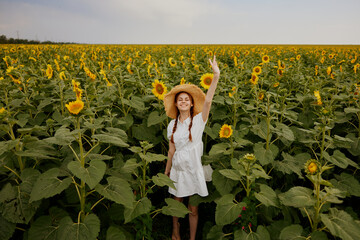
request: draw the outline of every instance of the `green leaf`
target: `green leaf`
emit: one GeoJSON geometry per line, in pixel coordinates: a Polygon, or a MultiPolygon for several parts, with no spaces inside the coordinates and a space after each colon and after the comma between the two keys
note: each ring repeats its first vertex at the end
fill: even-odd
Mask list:
{"type": "Polygon", "coordinates": [[[313,192],[311,189],[303,187],[298,186],[292,188],[285,193],[283,193],[278,195],[280,200],[284,205],[289,206],[300,208],[306,207],[308,206],[312,206],[315,204],[316,200],[312,194],[313,192]]]}
{"type": "Polygon", "coordinates": [[[237,204],[238,203],[234,203],[234,195],[232,194],[228,194],[221,197],[221,198],[216,201],[217,205],[215,215],[215,220],[217,225],[224,225],[232,223],[235,219],[237,219],[239,215],[242,211],[242,208],[246,206],[246,203],[241,202],[237,204]]]}
{"type": "Polygon", "coordinates": [[[282,123],[278,122],[276,122],[276,128],[274,128],[274,130],[280,138],[284,138],[289,141],[292,142],[295,140],[294,134],[290,128],[286,125],[282,123]]]}
{"type": "Polygon", "coordinates": [[[133,206],[134,199],[134,195],[132,190],[128,182],[120,178],[116,177],[108,177],[107,179],[108,183],[105,187],[101,185],[100,184],[96,185],[95,190],[106,198],[124,206],[131,209],[133,206]]]}
{"type": "Polygon", "coordinates": [[[174,183],[173,185],[174,181],[173,181],[166,175],[162,173],[159,173],[155,176],[153,176],[152,180],[154,183],[155,184],[161,187],[166,186],[168,186],[174,189],[176,189],[174,183]]]}
{"type": "Polygon", "coordinates": [[[134,219],[139,216],[150,212],[152,206],[151,201],[147,198],[145,197],[133,203],[133,207],[131,209],[129,208],[125,208],[124,213],[125,220],[125,224],[132,221],[134,219]]]}
{"type": "Polygon", "coordinates": [[[121,139],[121,138],[107,134],[97,134],[93,135],[93,138],[98,139],[100,142],[105,143],[111,144],[115,146],[122,147],[128,147],[130,146],[121,139]]]}
{"type": "Polygon", "coordinates": [[[165,201],[168,205],[163,207],[161,210],[161,211],[163,214],[172,216],[184,218],[190,212],[186,206],[182,203],[176,200],[170,198],[166,198],[165,201]]]}
{"type": "Polygon", "coordinates": [[[223,226],[216,225],[212,227],[206,236],[206,239],[209,240],[220,240],[224,239],[225,235],[222,230],[223,226]]]}
{"type": "Polygon", "coordinates": [[[10,239],[15,231],[16,225],[16,224],[10,222],[5,219],[0,215],[0,239],[5,240],[6,240],[10,239]]]}
{"type": "Polygon", "coordinates": [[[265,143],[259,142],[255,144],[253,148],[257,161],[258,159],[262,166],[266,165],[273,162],[279,150],[278,149],[275,145],[271,144],[268,150],[264,149],[265,143]]]}
{"type": "Polygon", "coordinates": [[[9,183],[4,186],[0,192],[0,207],[0,211],[5,219],[10,222],[15,223],[23,223],[27,224],[32,218],[36,212],[37,208],[41,205],[39,201],[33,202],[29,202],[30,196],[31,191],[34,183],[40,174],[40,172],[34,169],[30,168],[25,168],[21,174],[21,184],[13,186],[9,183]]]}
{"type": "Polygon", "coordinates": [[[140,165],[135,158],[131,158],[130,160],[129,158],[121,168],[122,172],[127,173],[132,173],[139,165],[140,167],[140,165]]]}
{"type": "Polygon", "coordinates": [[[328,238],[325,232],[315,231],[316,232],[312,232],[310,236],[311,236],[311,240],[328,240],[328,238]]]}
{"type": "Polygon", "coordinates": [[[143,111],[146,110],[144,101],[140,97],[134,95],[130,98],[132,99],[130,100],[123,99],[122,101],[125,102],[123,103],[139,111],[143,111]]]}
{"type": "Polygon", "coordinates": [[[157,111],[152,111],[149,115],[148,119],[147,120],[147,127],[151,127],[150,126],[162,123],[166,118],[167,120],[167,115],[165,114],[161,114],[163,115],[159,116],[159,112],[157,111]]]}
{"type": "Polygon", "coordinates": [[[359,226],[350,215],[346,212],[342,210],[339,210],[335,208],[330,208],[329,214],[320,214],[320,219],[329,230],[331,234],[344,240],[355,240],[360,239],[360,230],[359,226]]]}
{"type": "Polygon", "coordinates": [[[297,224],[293,224],[293,225],[288,226],[284,228],[281,232],[279,237],[280,239],[281,240],[302,240],[305,238],[301,235],[303,231],[303,230],[302,226],[297,224]]]}
{"type": "Polygon", "coordinates": [[[211,129],[210,127],[206,125],[204,131],[207,135],[208,135],[214,140],[219,137],[219,132],[221,128],[221,125],[219,123],[215,123],[212,127],[211,129]]]}
{"type": "Polygon", "coordinates": [[[126,237],[126,236],[123,231],[119,228],[114,226],[110,226],[107,231],[106,236],[106,240],[129,240],[126,237]]]}
{"type": "Polygon", "coordinates": [[[358,180],[353,176],[347,173],[341,173],[341,175],[335,175],[335,176],[337,180],[333,179],[330,180],[330,181],[334,186],[335,187],[343,191],[347,191],[348,193],[357,197],[360,197],[360,184],[358,180]]]}
{"type": "Polygon", "coordinates": [[[330,157],[325,151],[324,157],[329,161],[337,166],[341,168],[347,168],[348,165],[350,165],[354,167],[359,168],[358,164],[354,162],[345,156],[345,154],[338,150],[335,150],[332,156],[330,157]]]}
{"type": "Polygon", "coordinates": [[[82,167],[80,162],[76,160],[77,161],[72,161],[68,163],[68,168],[74,175],[82,180],[92,189],[100,182],[103,177],[105,173],[106,168],[106,164],[102,161],[98,160],[93,160],[89,163],[89,167],[86,168],[82,167]]]}
{"type": "Polygon", "coordinates": [[[268,186],[264,184],[259,184],[260,186],[260,192],[254,194],[256,198],[257,199],[266,206],[269,207],[269,206],[280,207],[279,201],[277,195],[273,189],[268,186]]]}
{"type": "Polygon", "coordinates": [[[156,161],[162,161],[168,158],[162,154],[158,154],[150,153],[149,152],[144,155],[143,153],[139,153],[139,156],[147,162],[150,163],[156,161]]]}
{"type": "Polygon", "coordinates": [[[63,218],[60,222],[59,228],[58,231],[58,239],[86,240],[96,240],[100,230],[100,221],[98,217],[94,214],[90,214],[85,217],[84,222],[76,223],[73,222],[69,216],[63,218]]]}
{"type": "Polygon", "coordinates": [[[212,181],[215,186],[217,191],[222,195],[224,195],[229,194],[232,190],[239,182],[237,181],[232,180],[226,177],[221,174],[220,173],[218,169],[215,169],[212,175],[212,181]]]}
{"type": "Polygon", "coordinates": [[[127,141],[128,137],[125,131],[119,128],[107,127],[106,130],[109,131],[105,134],[111,135],[117,137],[121,139],[125,142],[127,141]]]}
{"type": "Polygon", "coordinates": [[[59,179],[60,173],[60,169],[56,168],[53,168],[49,170],[40,175],[35,183],[30,196],[30,202],[36,201],[41,199],[44,198],[48,198],[58,194],[68,188],[72,181],[71,178],[68,177],[64,179],[59,179]]]}
{"type": "Polygon", "coordinates": [[[273,163],[275,169],[282,172],[286,174],[296,173],[300,179],[303,179],[302,169],[304,168],[304,165],[308,159],[312,158],[309,154],[305,153],[299,154],[294,157],[289,154],[285,152],[282,152],[282,154],[283,160],[279,161],[274,161],[274,165],[273,163]]]}
{"type": "Polygon", "coordinates": [[[346,135],[346,138],[348,138],[352,140],[353,142],[350,146],[351,148],[347,150],[354,156],[360,156],[360,138],[356,136],[355,135],[354,133],[350,133],[346,135]]]}
{"type": "Polygon", "coordinates": [[[228,169],[223,169],[218,171],[224,176],[228,178],[236,181],[240,181],[242,178],[242,177],[238,170],[228,169]]]}
{"type": "Polygon", "coordinates": [[[209,155],[213,155],[220,154],[228,155],[230,154],[229,147],[230,149],[230,144],[228,143],[219,143],[214,145],[213,145],[210,151],[209,150],[209,155]]]}
{"type": "Polygon", "coordinates": [[[50,216],[41,216],[32,223],[30,228],[29,231],[29,239],[36,240],[51,240],[56,239],[57,234],[58,226],[54,226],[52,223],[52,220],[50,216]]]}
{"type": "Polygon", "coordinates": [[[70,145],[76,139],[74,133],[70,132],[70,130],[65,127],[67,126],[61,126],[56,132],[54,136],[55,137],[52,137],[44,139],[44,141],[48,142],[48,143],[65,146],[66,145],[70,145]]]}

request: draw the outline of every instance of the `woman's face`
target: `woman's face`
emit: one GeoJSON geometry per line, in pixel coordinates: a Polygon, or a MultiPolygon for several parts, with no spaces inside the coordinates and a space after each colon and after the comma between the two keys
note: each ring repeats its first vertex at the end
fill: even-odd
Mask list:
{"type": "Polygon", "coordinates": [[[190,109],[193,105],[190,95],[186,93],[180,93],[177,97],[176,102],[175,104],[180,112],[186,111],[190,111],[190,109]]]}

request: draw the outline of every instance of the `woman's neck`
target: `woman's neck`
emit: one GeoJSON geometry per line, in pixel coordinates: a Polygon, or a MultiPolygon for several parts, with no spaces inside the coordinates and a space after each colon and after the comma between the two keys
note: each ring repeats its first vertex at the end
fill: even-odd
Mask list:
{"type": "Polygon", "coordinates": [[[181,123],[185,120],[190,116],[190,111],[182,111],[184,112],[180,111],[180,114],[179,119],[181,123]]]}

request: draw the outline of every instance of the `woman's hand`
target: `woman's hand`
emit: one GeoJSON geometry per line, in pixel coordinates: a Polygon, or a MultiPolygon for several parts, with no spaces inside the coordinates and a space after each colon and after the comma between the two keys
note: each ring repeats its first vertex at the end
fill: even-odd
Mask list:
{"type": "Polygon", "coordinates": [[[166,169],[164,174],[168,176],[169,178],[170,176],[170,170],[168,170],[166,169]]]}
{"type": "Polygon", "coordinates": [[[216,61],[216,57],[215,54],[212,62],[210,58],[209,61],[212,68],[214,75],[220,75],[220,71],[218,65],[216,61]]]}

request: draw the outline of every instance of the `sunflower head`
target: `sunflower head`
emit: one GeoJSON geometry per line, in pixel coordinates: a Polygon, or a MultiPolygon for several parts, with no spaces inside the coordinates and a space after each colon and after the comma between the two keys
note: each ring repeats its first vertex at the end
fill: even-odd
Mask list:
{"type": "Polygon", "coordinates": [[[175,67],[177,64],[175,60],[171,57],[168,59],[168,61],[171,67],[175,67]]]}
{"type": "Polygon", "coordinates": [[[268,55],[264,55],[262,58],[262,62],[264,63],[268,63],[270,60],[270,59],[268,55]]]}
{"type": "Polygon", "coordinates": [[[228,138],[232,135],[233,131],[230,125],[224,124],[221,128],[219,132],[220,139],[221,138],[228,138]]]}
{"type": "Polygon", "coordinates": [[[51,79],[53,75],[53,70],[51,66],[51,65],[48,64],[47,67],[46,74],[49,80],[50,79],[51,79]]]}
{"type": "Polygon", "coordinates": [[[305,164],[305,172],[310,175],[313,175],[319,172],[320,170],[320,164],[317,160],[313,159],[309,159],[305,164]]]}
{"type": "Polygon", "coordinates": [[[302,55],[297,55],[296,58],[296,60],[300,60],[301,56],[302,55]]]}
{"type": "Polygon", "coordinates": [[[280,83],[278,82],[274,83],[273,86],[274,88],[278,87],[280,83]]]}
{"type": "Polygon", "coordinates": [[[210,89],[209,88],[212,82],[214,74],[208,73],[207,73],[203,75],[202,76],[200,80],[201,80],[201,86],[206,89],[210,89]]]}
{"type": "Polygon", "coordinates": [[[2,114],[6,111],[4,107],[0,108],[0,114],[2,114]]]}
{"type": "Polygon", "coordinates": [[[186,81],[183,77],[180,81],[181,86],[182,85],[186,83],[186,81]]]}
{"type": "Polygon", "coordinates": [[[256,158],[254,154],[253,154],[248,153],[244,155],[242,159],[243,160],[249,162],[255,162],[256,160],[256,158]]]}
{"type": "Polygon", "coordinates": [[[156,79],[155,80],[152,84],[153,88],[152,91],[153,93],[158,99],[163,100],[165,95],[167,92],[167,88],[162,81],[160,81],[156,79]]]}
{"type": "Polygon", "coordinates": [[[68,110],[71,114],[73,114],[77,115],[84,107],[84,102],[83,102],[79,99],[75,100],[77,101],[69,102],[70,103],[65,105],[68,110]]]}
{"type": "Polygon", "coordinates": [[[264,92],[260,92],[258,95],[258,99],[260,100],[264,100],[263,99],[265,95],[264,96],[264,92]]]}
{"type": "Polygon", "coordinates": [[[262,70],[260,66],[257,66],[253,68],[253,74],[258,75],[262,72],[262,70]]]}
{"type": "Polygon", "coordinates": [[[253,85],[256,85],[258,82],[258,76],[256,74],[252,74],[250,81],[253,85]]]}

